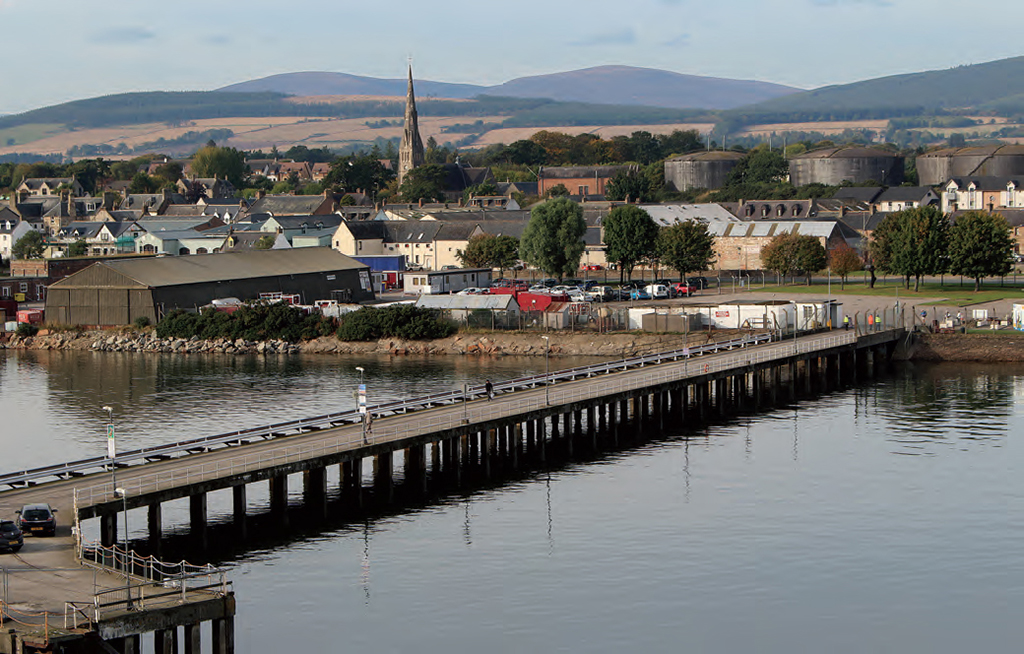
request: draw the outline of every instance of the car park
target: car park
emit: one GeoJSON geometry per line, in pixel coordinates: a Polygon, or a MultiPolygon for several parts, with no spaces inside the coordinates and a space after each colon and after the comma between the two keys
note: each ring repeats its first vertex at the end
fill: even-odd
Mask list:
{"type": "Polygon", "coordinates": [[[693,285],[690,285],[684,282],[677,282],[671,286],[670,290],[673,297],[687,297],[697,292],[697,287],[693,285]]]}
{"type": "Polygon", "coordinates": [[[652,299],[669,299],[669,287],[662,284],[655,283],[647,286],[644,290],[652,299]]]}
{"type": "Polygon", "coordinates": [[[0,550],[6,550],[15,553],[19,551],[22,547],[24,542],[22,533],[17,524],[11,520],[0,520],[0,550]]]}
{"type": "Polygon", "coordinates": [[[55,514],[57,510],[44,503],[26,505],[16,512],[19,516],[18,526],[23,534],[55,536],[57,524],[55,514]]]}
{"type": "Polygon", "coordinates": [[[586,295],[583,291],[578,289],[570,290],[567,294],[571,302],[585,302],[589,300],[586,295]]]}

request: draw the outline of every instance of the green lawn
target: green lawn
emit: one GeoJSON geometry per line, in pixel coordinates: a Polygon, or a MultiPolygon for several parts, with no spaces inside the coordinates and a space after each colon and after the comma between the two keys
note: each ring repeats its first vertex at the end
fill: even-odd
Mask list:
{"type": "MultiPolygon", "coordinates": [[[[937,282],[922,283],[919,291],[915,292],[912,283],[909,291],[893,278],[884,283],[877,279],[874,290],[861,281],[847,282],[844,289],[834,280],[831,286],[831,293],[836,296],[849,295],[875,296],[879,297],[894,298],[898,294],[901,299],[913,303],[915,298],[942,299],[931,303],[937,305],[961,306],[1007,299],[1017,299],[1024,300],[1024,275],[1018,278],[1018,286],[1013,286],[1012,277],[1006,279],[1005,286],[1000,287],[998,280],[991,280],[982,286],[982,290],[974,292],[972,282],[965,280],[964,286],[960,286],[958,279],[941,284],[937,282]]],[[[762,289],[754,284],[749,290],[753,292],[788,293],[805,293],[817,295],[824,295],[828,293],[828,284],[817,279],[811,286],[800,283],[780,285],[769,285],[762,289]]]]}

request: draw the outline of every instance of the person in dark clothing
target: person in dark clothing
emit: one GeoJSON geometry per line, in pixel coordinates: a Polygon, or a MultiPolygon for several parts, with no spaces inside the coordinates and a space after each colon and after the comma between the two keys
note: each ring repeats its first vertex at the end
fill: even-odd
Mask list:
{"type": "Polygon", "coordinates": [[[485,383],[485,391],[489,400],[493,399],[493,386],[492,382],[488,379],[485,383]]]}

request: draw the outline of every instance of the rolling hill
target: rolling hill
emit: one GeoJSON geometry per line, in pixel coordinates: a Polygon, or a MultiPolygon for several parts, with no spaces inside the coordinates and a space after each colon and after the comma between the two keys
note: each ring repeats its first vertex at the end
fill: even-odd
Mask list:
{"type": "Polygon", "coordinates": [[[856,113],[873,113],[880,117],[891,117],[916,113],[933,113],[955,110],[992,111],[1004,114],[1024,111],[1024,56],[979,64],[959,66],[954,68],[883,77],[849,84],[825,87],[760,102],[736,111],[758,121],[790,114],[841,116],[856,113]]]}
{"type": "MultiPolygon", "coordinates": [[[[426,97],[471,98],[481,95],[521,98],[543,98],[566,102],[645,106],[684,109],[729,109],[795,93],[799,89],[770,83],[695,76],[654,69],[623,66],[600,66],[574,71],[518,78],[496,86],[481,86],[416,80],[417,95],[426,97]]],[[[382,79],[327,72],[302,72],[277,75],[231,85],[217,90],[229,92],[274,92],[300,96],[343,95],[402,96],[406,91],[406,79],[382,79]]]]}

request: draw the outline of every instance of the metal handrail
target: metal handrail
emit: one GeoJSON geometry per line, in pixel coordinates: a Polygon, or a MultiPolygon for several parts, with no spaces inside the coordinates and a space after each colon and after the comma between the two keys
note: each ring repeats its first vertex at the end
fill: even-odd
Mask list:
{"type": "MultiPolygon", "coordinates": [[[[584,385],[552,386],[548,392],[551,405],[569,404],[733,369],[740,366],[759,364],[851,344],[858,338],[853,332],[843,332],[807,341],[798,340],[779,342],[764,348],[745,348],[736,353],[714,358],[684,358],[651,369],[646,374],[627,377],[609,376],[601,380],[599,389],[584,385]]],[[[353,425],[320,439],[266,452],[244,453],[223,460],[182,467],[174,470],[157,472],[121,480],[117,483],[133,496],[229,476],[233,476],[314,458],[320,458],[352,450],[364,445],[361,430],[353,425]]],[[[544,393],[534,392],[507,399],[502,403],[476,402],[450,407],[426,415],[411,424],[392,425],[382,422],[375,425],[364,444],[386,443],[445,430],[464,428],[469,424],[503,419],[549,408],[544,393]]],[[[108,502],[113,493],[110,481],[77,489],[78,506],[88,506],[108,502]]]]}
{"type": "MultiPolygon", "coordinates": [[[[118,453],[115,465],[122,467],[147,464],[153,461],[205,452],[215,448],[260,439],[270,439],[349,424],[358,424],[363,418],[357,409],[241,430],[118,453]]],[[[524,377],[494,384],[495,392],[522,390],[542,385],[574,380],[579,377],[603,374],[677,360],[681,357],[701,356],[727,350],[764,344],[772,340],[772,334],[763,333],[679,349],[655,353],[524,377]]],[[[0,485],[8,485],[6,489],[0,487],[0,493],[37,484],[50,478],[64,479],[109,469],[111,461],[108,457],[92,457],[85,459],[0,475],[0,485]]],[[[375,415],[402,413],[482,397],[485,393],[483,384],[469,388],[465,394],[461,391],[452,391],[385,403],[368,407],[368,411],[375,415]]]]}

